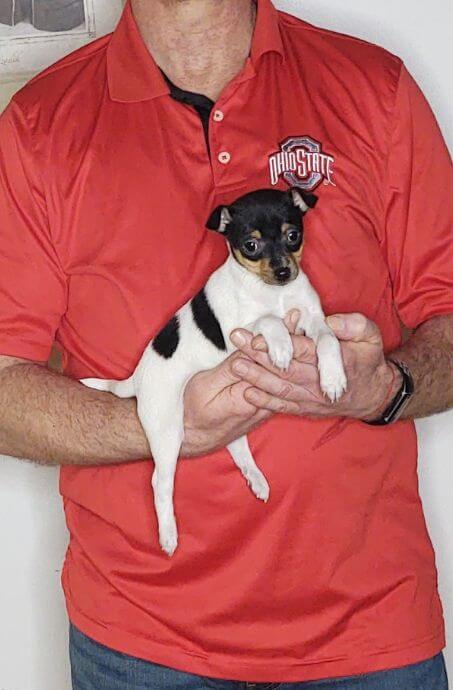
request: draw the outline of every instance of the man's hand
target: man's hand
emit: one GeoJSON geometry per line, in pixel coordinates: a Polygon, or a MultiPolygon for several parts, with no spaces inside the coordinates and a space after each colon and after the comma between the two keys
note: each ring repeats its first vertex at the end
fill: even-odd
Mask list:
{"type": "Polygon", "coordinates": [[[337,403],[333,404],[324,396],[320,388],[316,353],[314,343],[303,335],[293,336],[294,358],[287,373],[273,367],[266,352],[266,346],[261,336],[254,337],[247,331],[240,329],[233,332],[231,339],[244,356],[235,358],[231,368],[242,380],[245,401],[262,411],[276,412],[311,417],[347,417],[368,420],[378,417],[397,392],[401,384],[401,378],[398,369],[385,359],[381,335],[377,326],[361,314],[339,314],[328,318],[327,322],[340,341],[345,369],[348,381],[348,390],[337,403]]]}
{"type": "Polygon", "coordinates": [[[185,436],[181,452],[182,456],[189,457],[202,455],[225,446],[230,442],[247,433],[271,416],[271,412],[265,409],[257,409],[256,405],[246,400],[245,392],[251,386],[233,371],[234,362],[240,357],[239,353],[234,353],[216,368],[198,373],[189,382],[186,388],[184,397],[185,419],[185,436]]]}
{"type": "MultiPolygon", "coordinates": [[[[253,365],[253,360],[243,353],[235,352],[217,367],[196,374],[189,382],[186,388],[184,398],[185,420],[185,436],[180,455],[187,457],[202,455],[225,446],[232,441],[247,433],[270,417],[273,411],[261,409],[246,399],[246,391],[250,388],[250,384],[234,371],[234,364],[239,359],[253,365]]],[[[290,333],[294,333],[299,317],[298,310],[291,310],[284,320],[290,333]]]]}

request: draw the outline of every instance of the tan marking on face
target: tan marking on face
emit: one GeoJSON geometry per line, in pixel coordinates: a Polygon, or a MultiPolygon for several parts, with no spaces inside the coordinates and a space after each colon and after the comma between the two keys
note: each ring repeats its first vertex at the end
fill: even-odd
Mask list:
{"type": "Polygon", "coordinates": [[[248,259],[237,249],[232,249],[234,255],[239,263],[245,268],[256,275],[260,275],[260,265],[262,260],[257,261],[253,261],[248,259]]]}
{"type": "Polygon", "coordinates": [[[251,234],[252,237],[256,239],[262,239],[262,235],[261,231],[257,230],[253,230],[251,234]]]}
{"type": "Polygon", "coordinates": [[[295,279],[298,275],[300,271],[300,262],[302,251],[302,246],[301,249],[297,252],[290,254],[290,261],[291,275],[292,279],[295,279]]]}
{"type": "Polygon", "coordinates": [[[275,277],[274,272],[271,267],[269,258],[263,258],[256,261],[252,261],[243,256],[241,252],[237,249],[233,249],[233,253],[240,264],[250,272],[260,277],[263,282],[270,284],[279,284],[275,277]]]}
{"type": "Polygon", "coordinates": [[[274,272],[270,265],[270,260],[267,258],[263,258],[260,262],[260,275],[262,279],[265,283],[273,284],[277,284],[278,282],[275,277],[274,272]]]}

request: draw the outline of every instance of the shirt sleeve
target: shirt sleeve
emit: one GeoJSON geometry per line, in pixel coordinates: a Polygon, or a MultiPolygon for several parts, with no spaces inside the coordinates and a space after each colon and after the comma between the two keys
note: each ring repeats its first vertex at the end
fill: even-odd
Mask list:
{"type": "Polygon", "coordinates": [[[388,175],[389,181],[386,210],[386,225],[384,243],[393,289],[394,300],[402,322],[409,328],[414,328],[433,316],[453,313],[453,172],[452,161],[433,113],[419,88],[404,66],[402,66],[396,98],[390,143],[388,175]]]}
{"type": "Polygon", "coordinates": [[[37,361],[47,361],[61,317],[65,313],[67,300],[67,282],[50,235],[45,196],[40,177],[40,167],[32,144],[30,126],[25,116],[13,101],[0,117],[0,354],[14,356],[37,361]]]}

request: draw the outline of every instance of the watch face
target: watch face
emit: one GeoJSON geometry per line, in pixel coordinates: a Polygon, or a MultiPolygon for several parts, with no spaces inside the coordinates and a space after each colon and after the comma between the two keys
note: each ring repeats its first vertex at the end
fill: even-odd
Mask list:
{"type": "Polygon", "coordinates": [[[409,368],[402,362],[395,360],[390,360],[401,372],[403,381],[400,389],[385,411],[380,419],[368,423],[372,425],[388,425],[398,420],[407,406],[414,392],[414,383],[409,368]]]}
{"type": "Polygon", "coordinates": [[[402,385],[400,390],[397,394],[392,404],[392,409],[388,410],[388,424],[398,420],[407,406],[411,398],[414,391],[414,386],[412,377],[409,369],[405,363],[400,361],[392,360],[401,372],[403,379],[402,385]]]}
{"type": "Polygon", "coordinates": [[[403,382],[406,394],[412,395],[414,391],[414,384],[412,375],[408,366],[403,362],[396,360],[390,360],[398,367],[402,373],[403,377],[403,382]]]}

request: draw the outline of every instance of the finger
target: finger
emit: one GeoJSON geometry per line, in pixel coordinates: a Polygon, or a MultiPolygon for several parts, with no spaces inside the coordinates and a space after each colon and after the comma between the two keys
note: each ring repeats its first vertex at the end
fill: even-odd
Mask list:
{"type": "MultiPolygon", "coordinates": [[[[291,335],[295,335],[300,316],[300,310],[295,309],[288,313],[284,320],[285,325],[291,335]]],[[[259,334],[253,337],[251,341],[251,345],[253,349],[259,351],[264,352],[268,352],[268,346],[265,339],[264,339],[263,335],[259,334]]],[[[238,331],[243,332],[243,329],[237,329],[238,331]]],[[[244,333],[245,336],[245,330],[244,333]]]]}
{"type": "Polygon", "coordinates": [[[274,373],[254,362],[243,359],[238,359],[233,366],[235,373],[241,376],[243,380],[255,387],[275,397],[296,402],[304,395],[304,388],[282,377],[279,372],[274,373]]]}
{"type": "Polygon", "coordinates": [[[288,312],[284,318],[284,322],[288,330],[291,334],[295,334],[297,326],[300,320],[301,314],[300,310],[296,309],[293,309],[288,312]]]}
{"type": "MultiPolygon", "coordinates": [[[[249,332],[243,329],[236,329],[230,336],[233,343],[238,348],[239,352],[258,363],[261,366],[278,375],[282,378],[291,378],[293,372],[293,368],[292,363],[287,372],[283,372],[274,366],[269,358],[267,353],[268,349],[266,342],[261,335],[254,336],[249,332]]],[[[317,360],[316,353],[316,349],[313,341],[303,336],[292,336],[294,352],[293,359],[299,362],[304,362],[316,366],[317,360]]]]}
{"type": "Polygon", "coordinates": [[[314,341],[302,335],[294,335],[292,339],[294,351],[293,358],[298,361],[314,365],[318,364],[317,363],[316,347],[314,341]]]}
{"type": "Polygon", "coordinates": [[[206,386],[215,394],[223,389],[227,389],[242,380],[242,377],[237,374],[234,370],[233,365],[237,359],[246,357],[247,356],[239,351],[236,351],[214,368],[199,372],[196,376],[206,379],[206,386]]]}
{"type": "Polygon", "coordinates": [[[270,413],[277,413],[298,415],[300,412],[300,406],[298,403],[288,400],[284,400],[280,398],[273,396],[258,388],[250,387],[244,393],[245,398],[249,403],[254,405],[261,410],[270,413]]]}
{"type": "Polygon", "coordinates": [[[219,401],[223,406],[230,418],[234,417],[248,419],[247,424],[251,424],[252,428],[260,424],[271,416],[271,411],[266,409],[257,407],[251,400],[248,400],[245,394],[250,387],[248,383],[244,381],[240,381],[232,386],[221,391],[216,401],[216,405],[219,401]]]}
{"type": "Polygon", "coordinates": [[[232,343],[238,348],[239,354],[245,355],[263,364],[267,361],[270,364],[266,355],[258,354],[261,353],[267,353],[268,349],[266,341],[262,335],[253,336],[253,334],[244,329],[235,329],[230,336],[232,343]]]}
{"type": "MultiPolygon", "coordinates": [[[[262,335],[253,336],[251,333],[243,329],[236,329],[231,335],[231,340],[238,348],[238,352],[239,358],[249,358],[257,363],[261,366],[275,373],[281,373],[283,376],[288,375],[288,372],[280,372],[272,363],[268,355],[268,347],[266,342],[262,335]]],[[[234,373],[237,375],[237,371],[233,368],[234,373]]]]}
{"type": "Polygon", "coordinates": [[[335,314],[327,318],[327,323],[339,339],[354,342],[367,342],[374,345],[382,346],[382,339],[380,331],[376,324],[362,314],[358,313],[353,313],[349,314],[335,314]]]}
{"type": "MultiPolygon", "coordinates": [[[[272,411],[265,408],[260,408],[258,407],[256,412],[250,421],[253,428],[261,424],[272,416],[272,411]]],[[[245,391],[244,396],[247,395],[245,391]]],[[[249,403],[250,405],[250,401],[245,401],[249,403]]]]}
{"type": "Polygon", "coordinates": [[[242,380],[224,388],[217,395],[209,404],[216,405],[221,404],[229,417],[245,417],[249,418],[257,413],[257,407],[245,398],[245,392],[250,385],[246,382],[242,380]]]}
{"type": "Polygon", "coordinates": [[[249,403],[254,405],[259,409],[268,411],[270,413],[278,413],[302,416],[309,418],[327,418],[338,417],[338,408],[329,401],[313,396],[308,396],[306,400],[301,400],[297,402],[290,400],[286,400],[273,396],[258,388],[250,387],[245,392],[245,398],[249,403]]]}
{"type": "Polygon", "coordinates": [[[264,352],[268,352],[268,347],[264,337],[260,334],[254,336],[251,332],[245,329],[236,329],[231,333],[230,338],[231,342],[241,351],[251,356],[254,350],[264,352]]]}
{"type": "Polygon", "coordinates": [[[242,378],[234,371],[234,363],[239,357],[240,353],[235,353],[229,357],[229,358],[207,373],[215,375],[210,379],[213,385],[224,388],[230,386],[239,381],[242,378]]]}
{"type": "MultiPolygon", "coordinates": [[[[302,362],[309,363],[315,365],[317,364],[316,346],[312,340],[302,335],[292,335],[293,349],[293,359],[302,362]]],[[[262,335],[257,335],[251,339],[250,343],[251,349],[246,346],[242,349],[243,352],[256,361],[265,366],[265,359],[255,356],[253,351],[264,352],[268,352],[268,346],[262,335]]],[[[272,366],[272,371],[276,368],[272,366]]]]}
{"type": "Polygon", "coordinates": [[[268,347],[266,342],[263,336],[259,334],[259,335],[254,336],[251,341],[251,345],[252,349],[257,351],[264,352],[268,352],[268,347]]]}

